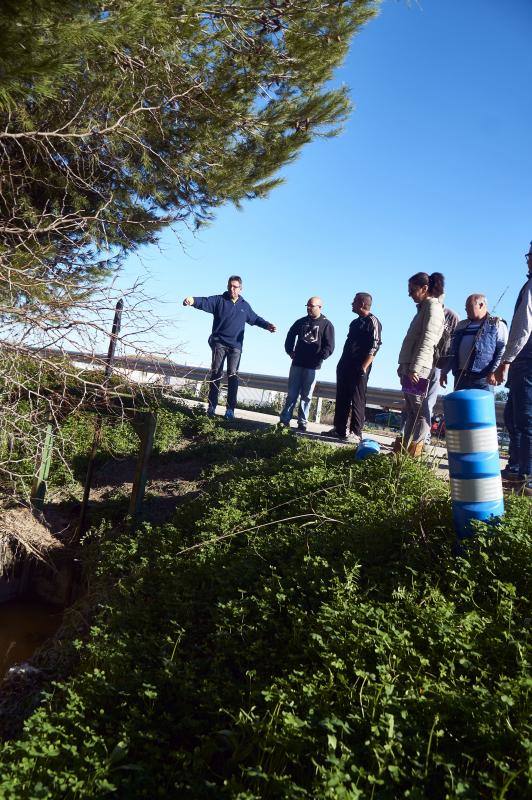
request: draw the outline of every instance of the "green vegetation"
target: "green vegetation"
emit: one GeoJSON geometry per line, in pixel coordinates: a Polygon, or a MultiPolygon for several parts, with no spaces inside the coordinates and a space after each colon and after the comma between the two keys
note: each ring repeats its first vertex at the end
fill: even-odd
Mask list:
{"type": "MultiPolygon", "coordinates": [[[[80,662],[72,675],[45,697],[19,740],[5,743],[0,751],[0,796],[6,800],[116,797],[257,800],[264,798],[379,798],[523,798],[527,792],[531,733],[527,702],[531,683],[527,667],[530,572],[530,504],[525,498],[509,498],[505,521],[497,531],[481,528],[460,557],[451,556],[453,537],[447,486],[421,464],[382,457],[354,463],[352,448],[331,448],[300,440],[284,431],[244,434],[200,415],[177,418],[176,439],[185,429],[196,441],[174,457],[200,457],[211,463],[210,478],[200,495],[181,505],[168,525],[138,529],[101,527],[85,540],[85,559],[92,592],[101,599],[89,635],[77,644],[80,662]]],[[[164,447],[174,447],[169,419],[164,447]]]]}
{"type": "MultiPolygon", "coordinates": [[[[13,440],[31,438],[34,451],[43,447],[48,421],[45,375],[52,361],[50,351],[81,350],[94,355],[108,335],[118,290],[109,280],[129,252],[156,241],[163,230],[174,225],[178,242],[181,225],[194,229],[211,221],[219,207],[265,197],[285,179],[278,174],[311,140],[336,136],[351,110],[348,87],[332,85],[335,69],[343,62],[354,35],[378,12],[378,0],[315,0],[258,3],[250,0],[3,0],[0,4],[0,304],[2,358],[0,362],[0,494],[18,494],[32,472],[25,455],[13,451],[13,440]]],[[[150,357],[145,348],[157,350],[157,323],[139,282],[124,292],[124,327],[129,333],[120,341],[127,353],[150,357]]],[[[56,361],[58,381],[72,377],[72,364],[56,361]]],[[[50,406],[53,415],[66,398],[57,395],[50,406]]]]}
{"type": "Polygon", "coordinates": [[[156,239],[159,232],[173,222],[205,223],[223,203],[263,197],[282,180],[275,174],[315,137],[335,135],[351,109],[347,89],[327,86],[335,68],[343,61],[355,32],[377,13],[375,0],[313,0],[260,4],[247,0],[202,3],[197,0],[4,0],[0,8],[0,129],[2,173],[10,175],[0,196],[1,255],[6,266],[0,270],[2,313],[24,321],[59,320],[104,278],[124,253],[156,239]]]}

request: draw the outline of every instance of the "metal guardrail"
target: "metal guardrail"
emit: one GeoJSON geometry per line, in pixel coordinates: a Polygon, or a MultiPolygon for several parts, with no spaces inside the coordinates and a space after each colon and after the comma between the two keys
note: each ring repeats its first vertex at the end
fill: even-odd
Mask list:
{"type": "MultiPolygon", "coordinates": [[[[183,365],[161,360],[137,359],[115,357],[115,367],[168,377],[177,377],[195,382],[205,381],[211,371],[207,368],[183,365]]],[[[240,384],[248,388],[261,389],[286,393],[288,386],[288,377],[277,376],[254,373],[239,372],[240,384]]],[[[403,408],[403,391],[368,386],[366,404],[399,411],[403,408]]],[[[336,386],[335,382],[317,381],[314,390],[314,397],[334,400],[336,395],[336,386]]],[[[495,402],[497,425],[503,426],[504,402],[495,402]]],[[[435,406],[435,413],[443,413],[443,408],[442,396],[439,396],[435,406]]]]}

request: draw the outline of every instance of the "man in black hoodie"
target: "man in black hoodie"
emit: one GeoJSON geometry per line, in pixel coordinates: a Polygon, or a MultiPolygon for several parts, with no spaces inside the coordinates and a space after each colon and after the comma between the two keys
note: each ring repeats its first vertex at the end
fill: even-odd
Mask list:
{"type": "Polygon", "coordinates": [[[316,380],[316,372],[321,366],[323,361],[331,355],[334,350],[334,326],[321,312],[322,302],[319,297],[311,297],[307,303],[307,315],[297,320],[288,331],[285,343],[285,351],[292,360],[288,382],[288,391],[285,404],[280,416],[280,425],[288,427],[298,398],[300,397],[298,416],[298,431],[306,431],[312,394],[316,380]]]}

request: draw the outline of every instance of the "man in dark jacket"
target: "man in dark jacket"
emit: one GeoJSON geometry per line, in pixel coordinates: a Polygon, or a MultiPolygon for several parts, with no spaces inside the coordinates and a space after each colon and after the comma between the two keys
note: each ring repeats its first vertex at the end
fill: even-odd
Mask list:
{"type": "Polygon", "coordinates": [[[367,384],[373,360],[381,345],[381,322],[371,313],[372,297],[369,293],[357,293],[352,302],[352,310],[358,316],[350,325],[342,355],[337,366],[337,379],[334,428],[325,433],[341,440],[356,443],[360,441],[365,418],[365,411],[367,384]],[[349,434],[346,427],[350,415],[350,429],[349,434]]]}
{"type": "Polygon", "coordinates": [[[212,331],[208,341],[212,351],[212,360],[207,415],[214,417],[218,399],[221,379],[225,360],[227,359],[228,391],[225,419],[233,419],[237,399],[238,385],[238,371],[243,343],[245,324],[256,325],[271,332],[276,332],[276,326],[256,314],[248,303],[241,297],[242,281],[239,276],[230,276],[227,291],[222,294],[205,297],[186,297],[183,301],[183,306],[191,306],[214,315],[212,331]]]}
{"type": "Polygon", "coordinates": [[[507,466],[503,471],[503,477],[515,480],[523,489],[525,495],[532,496],[532,241],[529,250],[525,257],[528,269],[527,280],[519,292],[510,329],[508,341],[499,365],[495,372],[495,380],[499,384],[508,379],[509,394],[505,408],[505,423],[510,436],[509,460],[507,466]]]}
{"type": "Polygon", "coordinates": [[[287,398],[280,416],[280,425],[288,427],[298,398],[300,397],[298,416],[298,430],[305,432],[307,425],[311,400],[316,378],[316,372],[321,366],[323,361],[331,355],[334,350],[334,326],[321,312],[322,302],[319,297],[311,297],[307,303],[307,315],[297,320],[288,331],[285,343],[285,351],[292,360],[289,374],[287,398]]]}

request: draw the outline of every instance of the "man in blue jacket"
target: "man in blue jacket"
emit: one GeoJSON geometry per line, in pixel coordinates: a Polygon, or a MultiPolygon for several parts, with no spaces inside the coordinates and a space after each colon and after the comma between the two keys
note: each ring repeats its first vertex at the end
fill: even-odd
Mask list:
{"type": "Polygon", "coordinates": [[[496,384],[495,372],[499,365],[508,339],[508,332],[506,324],[502,319],[489,315],[488,304],[485,295],[477,293],[469,296],[464,307],[468,318],[459,322],[452,336],[450,354],[447,365],[441,370],[440,385],[446,387],[448,370],[452,370],[454,377],[454,389],[480,389],[493,392],[496,384]]]}
{"type": "Polygon", "coordinates": [[[183,306],[190,306],[214,315],[212,331],[208,341],[212,351],[212,360],[207,415],[214,418],[225,360],[227,359],[228,391],[225,419],[233,419],[237,399],[238,385],[238,371],[243,343],[245,324],[256,325],[271,332],[276,332],[276,326],[256,314],[248,303],[241,297],[242,281],[239,276],[234,275],[229,277],[227,291],[222,294],[205,297],[186,297],[183,301],[183,306]]]}

